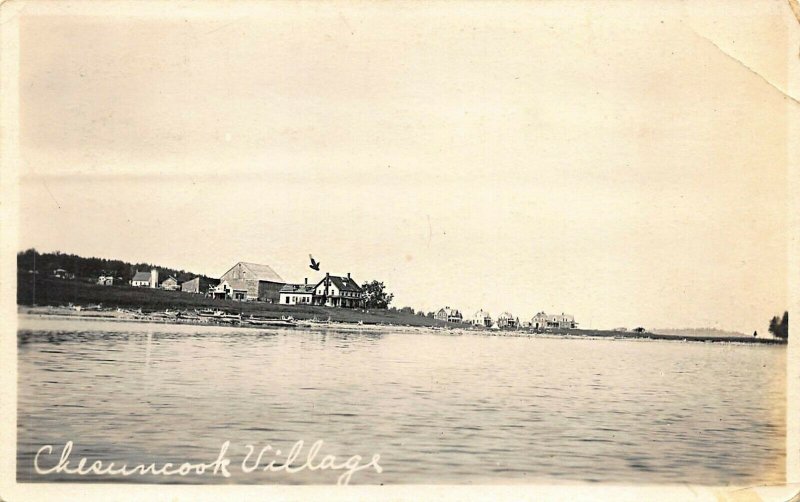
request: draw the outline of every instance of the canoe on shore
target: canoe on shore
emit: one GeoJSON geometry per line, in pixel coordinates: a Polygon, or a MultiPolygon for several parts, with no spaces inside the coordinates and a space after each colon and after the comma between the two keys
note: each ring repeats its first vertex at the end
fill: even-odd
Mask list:
{"type": "Polygon", "coordinates": [[[251,318],[241,320],[242,322],[258,326],[295,326],[298,324],[292,319],[284,319],[286,318],[278,319],[261,318],[249,317],[251,318]]]}

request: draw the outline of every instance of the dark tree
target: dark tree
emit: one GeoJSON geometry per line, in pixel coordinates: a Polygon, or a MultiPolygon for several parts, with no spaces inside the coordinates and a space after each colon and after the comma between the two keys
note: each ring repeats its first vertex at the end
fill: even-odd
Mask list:
{"type": "Polygon", "coordinates": [[[788,337],[788,311],[786,311],[781,319],[777,315],[771,319],[769,326],[769,332],[773,334],[776,338],[787,339],[788,337]]]}
{"type": "Polygon", "coordinates": [[[393,298],[393,294],[386,292],[384,283],[376,280],[364,283],[362,287],[366,296],[366,307],[376,309],[387,309],[393,298]]]}

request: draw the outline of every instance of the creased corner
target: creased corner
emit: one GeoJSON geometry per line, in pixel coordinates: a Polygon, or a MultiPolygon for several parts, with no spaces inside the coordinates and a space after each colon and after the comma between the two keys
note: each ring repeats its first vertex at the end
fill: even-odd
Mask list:
{"type": "MultiPolygon", "coordinates": [[[[800,105],[800,100],[796,97],[790,94],[787,90],[782,88],[770,80],[738,58],[725,50],[711,39],[692,29],[692,31],[697,37],[701,38],[712,45],[723,54],[736,62],[741,66],[753,74],[786,97],[795,103],[800,105]]],[[[788,0],[791,2],[796,0],[788,0]]]]}
{"type": "Polygon", "coordinates": [[[797,19],[798,23],[800,23],[800,2],[797,0],[788,0],[789,5],[796,19],[797,19]]]}

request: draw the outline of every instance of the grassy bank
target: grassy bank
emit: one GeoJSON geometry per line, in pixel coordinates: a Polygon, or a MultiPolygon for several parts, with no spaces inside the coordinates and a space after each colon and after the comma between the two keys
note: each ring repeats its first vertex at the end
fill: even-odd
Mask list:
{"type": "MultiPolygon", "coordinates": [[[[45,306],[59,306],[71,303],[77,305],[101,304],[105,307],[136,309],[140,308],[144,311],[155,311],[169,309],[201,309],[208,308],[223,309],[248,315],[271,317],[291,316],[297,319],[312,319],[325,320],[329,318],[337,322],[363,322],[367,324],[388,324],[418,326],[445,326],[446,323],[431,318],[392,311],[380,310],[367,311],[302,305],[286,305],[213,299],[188,293],[126,286],[101,286],[77,280],[64,280],[48,278],[39,278],[36,282],[35,304],[45,306]]],[[[18,274],[17,304],[29,306],[33,304],[33,282],[30,274],[18,274]]]]}
{"type": "MultiPolygon", "coordinates": [[[[368,311],[301,305],[294,306],[256,302],[241,302],[213,299],[187,293],[126,286],[103,286],[76,280],[64,280],[48,278],[39,278],[36,283],[36,304],[42,306],[62,306],[70,303],[84,306],[96,304],[109,308],[141,309],[145,312],[171,310],[216,308],[248,315],[271,317],[291,316],[299,320],[307,319],[330,320],[335,322],[375,324],[388,324],[401,326],[465,328],[472,332],[483,332],[487,334],[519,336],[532,335],[526,330],[496,331],[472,327],[467,324],[450,324],[430,318],[393,311],[377,310],[368,311]]],[[[624,339],[628,338],[683,341],[786,345],[786,340],[771,338],[716,336],[690,336],[673,334],[641,333],[583,329],[550,330],[549,335],[558,335],[624,339]]],[[[18,274],[17,304],[23,306],[33,305],[33,284],[30,274],[18,274]]],[[[85,313],[81,315],[92,317],[91,313],[85,313]]]]}

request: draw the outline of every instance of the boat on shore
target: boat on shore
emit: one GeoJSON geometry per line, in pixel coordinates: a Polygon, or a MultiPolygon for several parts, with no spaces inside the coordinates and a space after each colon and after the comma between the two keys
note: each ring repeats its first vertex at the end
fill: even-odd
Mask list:
{"type": "Polygon", "coordinates": [[[241,323],[242,319],[240,314],[223,313],[220,315],[215,315],[213,318],[219,322],[228,323],[241,323]]]}
{"type": "Polygon", "coordinates": [[[190,312],[178,312],[177,318],[181,320],[190,321],[204,321],[205,319],[201,317],[198,313],[194,312],[190,312]]]}
{"type": "Polygon", "coordinates": [[[321,321],[323,320],[318,320],[316,316],[311,319],[308,319],[304,321],[312,325],[328,325],[332,324],[332,321],[330,316],[326,319],[328,320],[321,321]]]}
{"type": "Polygon", "coordinates": [[[259,326],[296,326],[297,322],[291,317],[273,318],[268,318],[256,317],[251,315],[250,317],[243,320],[243,322],[254,325],[259,326]]]}
{"type": "Polygon", "coordinates": [[[205,309],[201,310],[195,312],[199,317],[210,318],[214,317],[216,311],[213,309],[205,309]]]}
{"type": "Polygon", "coordinates": [[[175,319],[179,316],[179,312],[166,309],[168,310],[158,312],[154,312],[148,315],[153,318],[162,319],[175,319]]]}
{"type": "Polygon", "coordinates": [[[202,320],[208,320],[226,323],[242,322],[241,314],[237,313],[232,313],[218,309],[204,309],[202,310],[196,311],[196,316],[202,320]]]}

